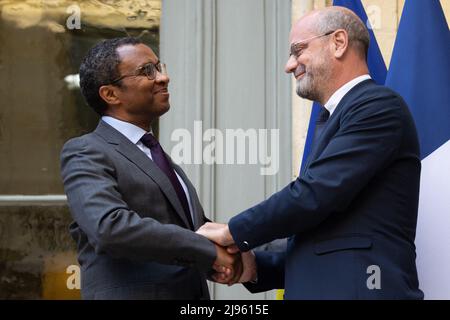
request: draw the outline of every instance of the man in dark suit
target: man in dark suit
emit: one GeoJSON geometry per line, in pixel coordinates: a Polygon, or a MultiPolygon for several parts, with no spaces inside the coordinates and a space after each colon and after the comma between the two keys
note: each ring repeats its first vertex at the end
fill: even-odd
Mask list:
{"type": "Polygon", "coordinates": [[[312,150],[304,170],[297,179],[265,201],[233,217],[228,225],[206,224],[198,232],[223,245],[237,245],[230,252],[240,249],[243,253],[244,273],[240,279],[246,286],[252,293],[277,288],[285,288],[285,299],[420,299],[424,296],[419,288],[415,262],[416,257],[414,244],[417,216],[420,169],[419,147],[415,126],[405,103],[399,95],[385,87],[376,85],[370,78],[366,61],[369,42],[369,35],[363,22],[350,10],[340,7],[330,7],[307,14],[295,24],[290,35],[291,52],[285,71],[293,74],[297,81],[297,92],[299,96],[320,102],[324,106],[317,124],[312,150]],[[289,236],[286,252],[278,253],[248,251],[264,243],[289,236]]]}
{"type": "Polygon", "coordinates": [[[152,134],[151,123],[169,110],[168,78],[165,69],[151,49],[135,38],[119,38],[101,42],[90,50],[80,68],[80,85],[82,93],[89,105],[102,116],[96,131],[66,142],[61,154],[61,170],[70,210],[74,220],[70,227],[71,235],[77,243],[81,269],[82,295],[83,299],[209,299],[205,275],[213,269],[232,277],[234,269],[239,275],[240,260],[238,255],[230,255],[224,249],[195,232],[206,220],[195,189],[181,168],[173,163],[152,134]]]}

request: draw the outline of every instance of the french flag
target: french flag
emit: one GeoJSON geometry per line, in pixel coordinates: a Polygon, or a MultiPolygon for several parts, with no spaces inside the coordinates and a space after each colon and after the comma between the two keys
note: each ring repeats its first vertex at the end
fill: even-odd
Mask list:
{"type": "Polygon", "coordinates": [[[440,2],[436,0],[419,1],[415,0],[406,0],[387,77],[386,84],[401,95],[407,103],[414,117],[420,141],[422,165],[418,221],[416,237],[417,263],[420,288],[424,291],[425,299],[450,299],[450,32],[440,2]]]}

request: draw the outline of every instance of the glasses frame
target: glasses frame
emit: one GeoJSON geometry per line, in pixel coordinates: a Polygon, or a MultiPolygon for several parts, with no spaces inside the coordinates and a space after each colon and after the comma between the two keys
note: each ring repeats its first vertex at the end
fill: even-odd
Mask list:
{"type": "Polygon", "coordinates": [[[310,42],[315,39],[330,35],[336,32],[338,30],[332,30],[334,31],[329,31],[323,34],[314,36],[298,42],[292,44],[290,48],[289,58],[293,56],[294,57],[297,59],[300,55],[295,53],[296,52],[300,51],[299,46],[306,44],[310,42]]]}
{"type": "Polygon", "coordinates": [[[155,80],[158,72],[163,75],[167,75],[167,73],[166,64],[159,61],[156,64],[151,62],[146,63],[143,65],[137,68],[136,69],[134,74],[129,74],[123,75],[110,82],[110,84],[114,84],[128,77],[132,77],[143,76],[147,77],[150,80],[155,80]],[[155,71],[153,76],[142,71],[143,70],[149,65],[152,65],[155,71]]]}

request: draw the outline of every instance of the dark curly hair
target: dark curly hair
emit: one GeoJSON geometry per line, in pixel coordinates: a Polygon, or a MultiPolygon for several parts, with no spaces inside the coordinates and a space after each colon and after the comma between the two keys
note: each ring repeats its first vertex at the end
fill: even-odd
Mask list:
{"type": "MultiPolygon", "coordinates": [[[[121,38],[115,38],[101,41],[89,50],[80,67],[79,73],[80,77],[80,86],[81,92],[87,104],[95,110],[98,114],[103,115],[107,107],[107,103],[99,96],[99,88],[103,85],[109,84],[115,79],[119,77],[118,66],[121,61],[116,49],[125,45],[135,45],[143,43],[139,39],[131,37],[123,37],[121,38]]],[[[120,87],[120,81],[116,84],[120,87]]]]}

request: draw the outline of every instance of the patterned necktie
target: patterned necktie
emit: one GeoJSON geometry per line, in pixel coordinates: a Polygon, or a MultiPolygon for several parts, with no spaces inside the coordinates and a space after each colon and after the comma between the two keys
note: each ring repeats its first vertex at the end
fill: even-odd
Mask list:
{"type": "Polygon", "coordinates": [[[189,223],[191,230],[194,230],[193,224],[186,195],[180,183],[170,162],[167,158],[162,148],[159,143],[156,139],[151,133],[146,133],[141,139],[142,143],[150,149],[153,160],[156,164],[165,174],[169,179],[181,203],[184,210],[185,215],[189,223]]]}

